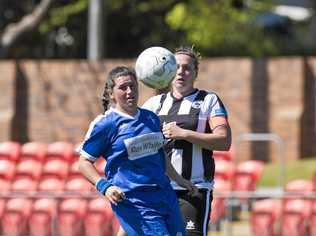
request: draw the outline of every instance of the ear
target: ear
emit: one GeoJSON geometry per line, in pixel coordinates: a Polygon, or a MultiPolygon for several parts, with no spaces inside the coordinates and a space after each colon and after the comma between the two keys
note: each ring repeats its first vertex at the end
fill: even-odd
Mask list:
{"type": "Polygon", "coordinates": [[[111,100],[114,100],[114,97],[113,92],[109,92],[109,96],[111,100]]]}
{"type": "Polygon", "coordinates": [[[197,76],[197,72],[198,71],[194,70],[194,80],[196,80],[197,76]]]}

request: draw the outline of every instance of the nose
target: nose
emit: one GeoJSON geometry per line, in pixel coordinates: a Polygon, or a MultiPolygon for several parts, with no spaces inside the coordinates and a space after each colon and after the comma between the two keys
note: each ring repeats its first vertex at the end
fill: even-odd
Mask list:
{"type": "Polygon", "coordinates": [[[183,68],[180,66],[178,66],[177,70],[177,74],[182,74],[183,72],[183,68]]]}
{"type": "Polygon", "coordinates": [[[132,87],[130,86],[128,86],[126,92],[129,93],[127,94],[132,93],[132,87]]]}

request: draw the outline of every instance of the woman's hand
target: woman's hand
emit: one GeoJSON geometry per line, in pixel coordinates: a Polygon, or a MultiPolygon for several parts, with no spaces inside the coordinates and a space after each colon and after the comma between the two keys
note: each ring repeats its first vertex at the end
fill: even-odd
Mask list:
{"type": "Polygon", "coordinates": [[[177,122],[172,122],[168,123],[164,123],[163,126],[162,131],[165,137],[169,139],[183,139],[185,133],[185,129],[179,127],[176,123],[177,122]]]}
{"type": "Polygon", "coordinates": [[[176,180],[178,181],[176,181],[178,185],[185,188],[189,191],[189,195],[194,196],[196,196],[198,193],[198,189],[191,181],[187,180],[182,177],[178,179],[176,180]]]}
{"type": "Polygon", "coordinates": [[[125,195],[123,191],[119,187],[115,186],[109,186],[105,193],[105,197],[113,204],[116,205],[124,199],[125,199],[125,195]]]}

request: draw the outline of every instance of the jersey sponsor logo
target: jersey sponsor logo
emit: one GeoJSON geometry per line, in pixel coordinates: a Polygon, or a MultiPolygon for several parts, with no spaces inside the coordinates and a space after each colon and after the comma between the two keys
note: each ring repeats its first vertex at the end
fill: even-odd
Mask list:
{"type": "Polygon", "coordinates": [[[187,223],[186,228],[188,230],[194,230],[195,228],[195,223],[191,220],[190,219],[187,223]]]}
{"type": "Polygon", "coordinates": [[[199,109],[201,106],[203,102],[204,101],[195,101],[192,103],[192,107],[196,109],[199,109]]]}
{"type": "Polygon", "coordinates": [[[130,138],[124,140],[125,146],[127,150],[128,154],[128,158],[131,160],[135,160],[157,153],[159,149],[163,146],[164,141],[162,133],[158,132],[160,133],[151,133],[138,136],[130,138]]]}

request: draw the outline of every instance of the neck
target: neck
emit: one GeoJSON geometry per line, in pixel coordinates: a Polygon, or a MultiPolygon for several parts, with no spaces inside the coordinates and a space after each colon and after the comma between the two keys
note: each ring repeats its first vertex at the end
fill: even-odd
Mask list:
{"type": "Polygon", "coordinates": [[[195,88],[193,87],[187,90],[182,91],[177,89],[172,90],[172,93],[175,98],[180,99],[190,94],[194,91],[195,91],[195,88]]]}
{"type": "Polygon", "coordinates": [[[136,115],[138,110],[137,107],[134,109],[123,109],[119,107],[115,107],[115,109],[119,110],[118,111],[126,114],[133,117],[136,115]]]}

